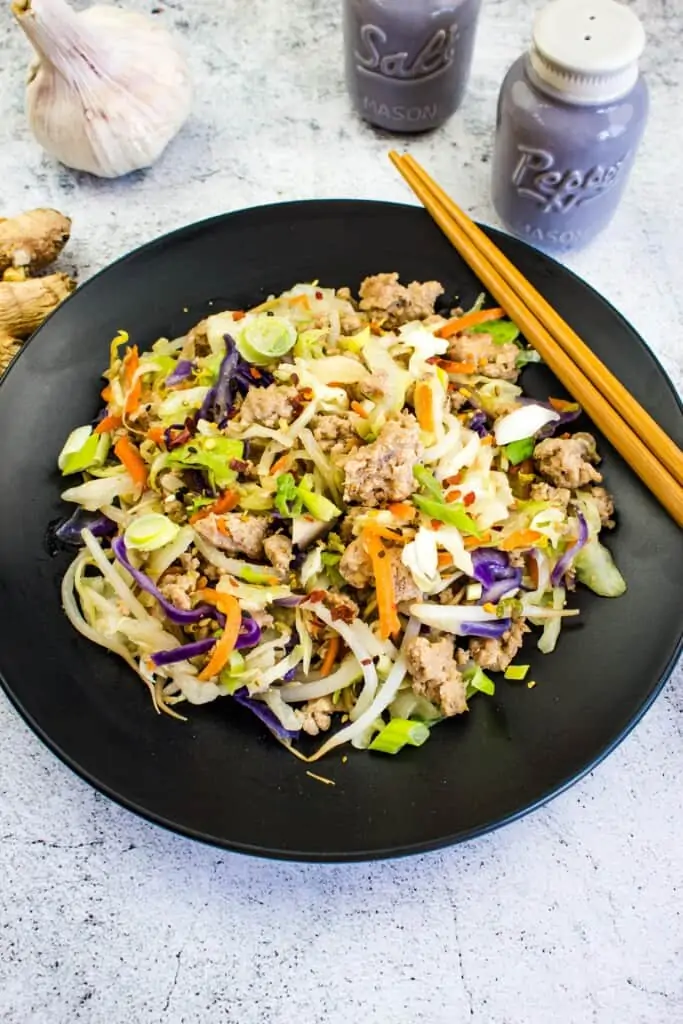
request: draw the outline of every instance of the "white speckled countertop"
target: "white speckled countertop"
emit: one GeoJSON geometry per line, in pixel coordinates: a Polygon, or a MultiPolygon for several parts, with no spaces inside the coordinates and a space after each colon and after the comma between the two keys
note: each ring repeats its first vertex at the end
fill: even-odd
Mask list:
{"type": "MultiPolygon", "coordinates": [[[[95,793],[48,752],[2,697],[0,701],[0,1015],[3,1024],[322,1024],[414,1022],[433,1024],[680,1024],[683,1020],[683,842],[683,677],[679,668],[659,700],[627,740],[597,771],[538,813],[487,837],[454,849],[394,863],[320,867],[264,862],[207,848],[149,825],[95,793]]],[[[387,142],[351,115],[341,75],[340,0],[138,0],[131,6],[151,12],[183,36],[189,47],[198,90],[192,121],[154,170],[114,184],[72,174],[40,154],[27,129],[22,110],[27,47],[5,4],[0,12],[0,215],[36,205],[55,205],[74,217],[74,235],[63,262],[85,278],[121,253],[176,226],[227,210],[281,199],[350,196],[411,201],[385,158],[387,142]]],[[[653,94],[648,134],[618,218],[591,249],[567,261],[641,329],[679,386],[683,384],[680,162],[670,129],[681,119],[681,0],[637,0],[650,38],[646,64],[653,94]]],[[[527,37],[535,1],[485,0],[472,77],[464,107],[441,132],[413,141],[414,151],[475,216],[495,223],[488,196],[489,158],[497,83],[527,37]]]]}

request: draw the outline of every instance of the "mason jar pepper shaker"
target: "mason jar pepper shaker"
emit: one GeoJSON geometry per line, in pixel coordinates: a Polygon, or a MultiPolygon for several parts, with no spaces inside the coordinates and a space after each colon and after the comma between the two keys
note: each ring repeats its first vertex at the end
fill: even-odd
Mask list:
{"type": "Polygon", "coordinates": [[[344,0],[344,35],[347,85],[355,107],[360,116],[374,125],[392,132],[415,133],[438,127],[450,117],[461,103],[468,78],[481,0],[344,0]]]}
{"type": "Polygon", "coordinates": [[[492,198],[500,218],[510,231],[546,251],[563,253],[586,245],[609,223],[622,196],[646,122],[648,110],[648,89],[637,65],[646,39],[639,18],[628,8],[611,0],[553,0],[536,18],[531,49],[514,63],[504,79],[499,96],[494,152],[492,198]]]}

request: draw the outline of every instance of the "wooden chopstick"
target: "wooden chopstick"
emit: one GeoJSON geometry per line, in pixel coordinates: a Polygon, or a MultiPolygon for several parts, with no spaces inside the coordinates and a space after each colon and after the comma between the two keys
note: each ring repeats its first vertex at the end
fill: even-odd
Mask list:
{"type": "Polygon", "coordinates": [[[494,265],[500,275],[520,296],[559,344],[638,435],[682,486],[683,484],[683,452],[557,312],[486,235],[424,170],[412,156],[406,155],[402,158],[472,242],[494,265]]]}
{"type": "MultiPolygon", "coordinates": [[[[390,158],[437,224],[492,295],[519,327],[529,342],[535,347],[549,367],[677,523],[683,527],[683,487],[658,457],[659,451],[653,453],[598,388],[590,375],[575,363],[538,315],[534,296],[538,294],[518,271],[519,279],[524,284],[523,295],[499,272],[500,260],[506,259],[488,238],[486,252],[479,248],[478,228],[472,223],[472,233],[466,233],[450,213],[451,199],[448,210],[437,193],[427,186],[424,179],[430,180],[424,171],[415,172],[415,160],[403,158],[392,150],[390,158]],[[524,300],[528,295],[530,306],[524,300]]],[[[634,417],[640,426],[650,418],[630,395],[636,411],[634,417]]],[[[598,368],[597,373],[608,372],[588,349],[598,368]]],[[[555,312],[556,322],[565,326],[563,321],[555,312]]],[[[458,218],[470,220],[462,210],[458,218]]]]}

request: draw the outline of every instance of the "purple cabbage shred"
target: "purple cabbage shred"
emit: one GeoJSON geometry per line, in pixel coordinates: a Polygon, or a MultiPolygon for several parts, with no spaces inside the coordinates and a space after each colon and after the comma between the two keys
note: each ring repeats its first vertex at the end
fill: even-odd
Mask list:
{"type": "Polygon", "coordinates": [[[286,729],[268,706],[261,701],[249,697],[247,688],[245,687],[233,694],[233,699],[256,715],[277,738],[285,742],[290,742],[298,738],[300,730],[294,731],[286,729]]]}

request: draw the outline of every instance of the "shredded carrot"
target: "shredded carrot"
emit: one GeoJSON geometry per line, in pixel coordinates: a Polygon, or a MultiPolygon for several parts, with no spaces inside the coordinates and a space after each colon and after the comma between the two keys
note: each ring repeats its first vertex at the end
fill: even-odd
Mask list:
{"type": "Polygon", "coordinates": [[[131,387],[135,373],[139,366],[139,354],[137,345],[128,348],[126,352],[123,360],[124,380],[124,384],[127,389],[131,387]]]}
{"type": "Polygon", "coordinates": [[[308,297],[304,294],[301,294],[288,298],[288,303],[292,306],[299,306],[306,310],[310,310],[310,305],[308,297]]]}
{"type": "Polygon", "coordinates": [[[416,511],[414,506],[404,502],[397,502],[387,505],[388,509],[392,514],[396,518],[403,521],[410,521],[415,517],[416,511]]]}
{"type": "Polygon", "coordinates": [[[235,490],[225,490],[219,497],[208,509],[214,514],[221,514],[231,511],[237,504],[239,500],[239,493],[235,490]]]}
{"type": "Polygon", "coordinates": [[[390,560],[377,530],[366,528],[363,532],[364,545],[371,560],[375,579],[380,629],[380,634],[383,639],[387,639],[393,634],[399,632],[401,627],[397,612],[394,583],[390,560]]]}
{"type": "Polygon", "coordinates": [[[432,389],[429,381],[418,381],[415,386],[414,399],[415,411],[420,427],[427,432],[433,433],[435,429],[432,389]]]}
{"type": "Polygon", "coordinates": [[[111,401],[112,397],[112,391],[111,384],[108,384],[102,389],[101,394],[102,399],[106,402],[111,401]]]}
{"type": "Polygon", "coordinates": [[[160,445],[165,441],[165,429],[161,426],[156,426],[149,429],[146,434],[146,439],[153,441],[155,444],[160,445]]]}
{"type": "Polygon", "coordinates": [[[242,618],[239,602],[234,596],[220,593],[215,602],[220,611],[226,616],[226,620],[222,635],[214,648],[210,659],[199,674],[199,680],[206,681],[218,675],[227,663],[238,639],[242,618]]]}
{"type": "Polygon", "coordinates": [[[493,439],[491,435],[488,435],[483,438],[481,438],[481,444],[484,446],[489,446],[493,444],[493,439]]]}
{"type": "Polygon", "coordinates": [[[356,401],[352,401],[350,404],[351,409],[364,419],[369,419],[369,414],[361,404],[360,402],[356,401]]]}
{"type": "Polygon", "coordinates": [[[476,364],[469,362],[461,362],[439,359],[438,362],[439,367],[446,371],[447,373],[460,374],[474,374],[476,371],[476,364]]]}
{"type": "Polygon", "coordinates": [[[365,528],[366,531],[370,531],[374,533],[378,536],[396,543],[405,543],[406,539],[402,534],[393,529],[384,526],[378,523],[370,522],[365,528]]]}
{"type": "Polygon", "coordinates": [[[561,413],[564,412],[573,411],[577,409],[577,403],[551,397],[548,400],[550,405],[557,411],[561,413]]]}
{"type": "Polygon", "coordinates": [[[488,531],[479,538],[472,536],[467,536],[463,538],[465,548],[469,550],[474,549],[487,544],[491,541],[491,535],[488,531]]]}
{"type": "Polygon", "coordinates": [[[244,311],[232,311],[232,317],[235,322],[237,322],[244,318],[246,314],[244,311]]]}
{"type": "Polygon", "coordinates": [[[476,311],[450,320],[435,333],[440,337],[448,338],[467,329],[488,321],[502,319],[505,315],[504,309],[499,308],[495,308],[476,311]]]}
{"type": "Polygon", "coordinates": [[[321,666],[320,675],[321,678],[328,676],[330,674],[339,654],[340,644],[340,639],[339,635],[334,635],[330,640],[321,666]]]}
{"type": "Polygon", "coordinates": [[[123,464],[135,483],[143,488],[146,483],[148,475],[148,468],[138,451],[125,434],[116,443],[114,447],[114,451],[119,461],[123,464]]]}
{"type": "Polygon", "coordinates": [[[275,461],[270,470],[270,474],[274,475],[282,471],[287,469],[290,463],[291,457],[291,453],[286,453],[275,461]]]}
{"type": "Polygon", "coordinates": [[[500,542],[499,547],[501,550],[508,551],[523,548],[531,547],[536,543],[543,538],[543,534],[537,531],[529,529],[523,529],[514,532],[500,542]]]}
{"type": "Polygon", "coordinates": [[[216,521],[216,526],[220,533],[227,537],[229,534],[226,524],[224,521],[220,519],[216,521]]]}
{"type": "MultiPolygon", "coordinates": [[[[190,525],[194,525],[198,521],[204,518],[210,514],[219,515],[231,511],[237,504],[239,500],[239,493],[234,490],[225,490],[215,502],[199,510],[190,517],[189,521],[190,525]]],[[[227,535],[225,525],[223,521],[219,520],[216,525],[219,531],[227,535]]]]}
{"type": "Polygon", "coordinates": [[[136,412],[140,404],[140,399],[142,391],[142,384],[140,376],[135,377],[139,366],[139,355],[137,345],[128,348],[123,361],[124,375],[124,382],[127,392],[124,407],[124,413],[128,415],[136,412]]]}
{"type": "Polygon", "coordinates": [[[94,433],[101,434],[112,431],[121,426],[122,422],[121,417],[116,415],[107,415],[99,422],[95,428],[94,433]]]}
{"type": "Polygon", "coordinates": [[[438,568],[440,569],[447,568],[453,565],[453,557],[450,552],[442,551],[438,553],[438,568]]]}

